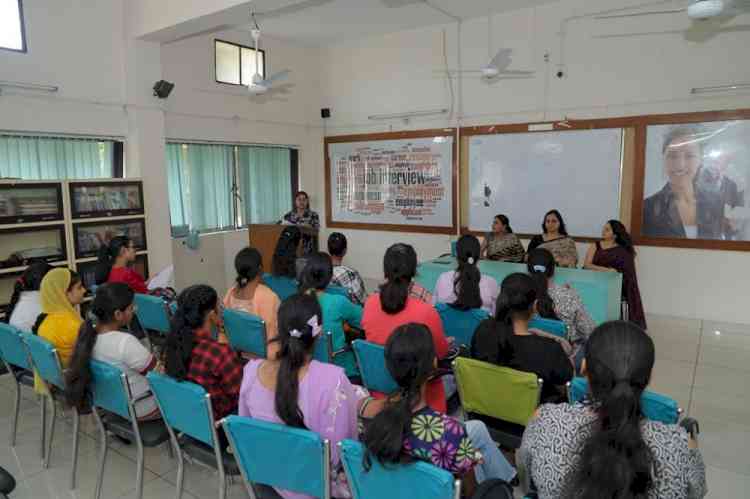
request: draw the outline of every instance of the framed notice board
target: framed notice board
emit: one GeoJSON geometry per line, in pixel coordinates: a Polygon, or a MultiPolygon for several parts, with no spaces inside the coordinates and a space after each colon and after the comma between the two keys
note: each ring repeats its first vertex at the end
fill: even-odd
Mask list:
{"type": "Polygon", "coordinates": [[[325,137],[326,220],[328,228],[339,228],[449,234],[457,233],[457,145],[455,128],[416,131],[325,137]]]}

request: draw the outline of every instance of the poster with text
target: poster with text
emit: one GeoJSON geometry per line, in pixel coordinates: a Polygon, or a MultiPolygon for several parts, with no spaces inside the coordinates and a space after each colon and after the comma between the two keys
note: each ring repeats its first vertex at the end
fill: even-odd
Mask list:
{"type": "Polygon", "coordinates": [[[329,144],[329,192],[331,223],[357,223],[402,226],[453,228],[453,136],[434,137],[329,144]]]}

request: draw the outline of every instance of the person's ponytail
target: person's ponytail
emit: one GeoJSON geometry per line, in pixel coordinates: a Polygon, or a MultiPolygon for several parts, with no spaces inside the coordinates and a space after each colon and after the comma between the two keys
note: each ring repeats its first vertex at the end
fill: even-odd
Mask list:
{"type": "Polygon", "coordinates": [[[98,286],[107,282],[111,271],[116,259],[123,248],[127,248],[131,242],[130,238],[123,236],[116,236],[107,244],[102,244],[98,251],[98,260],[95,269],[95,282],[98,286]]]}
{"type": "Polygon", "coordinates": [[[388,248],[384,256],[384,274],[387,281],[380,286],[380,293],[381,307],[384,312],[391,315],[401,312],[406,306],[409,295],[412,280],[416,273],[417,257],[413,247],[402,243],[398,243],[388,248]]]}
{"type": "Polygon", "coordinates": [[[465,310],[481,308],[482,302],[480,286],[481,274],[477,266],[481,249],[480,243],[476,237],[471,235],[464,235],[458,241],[456,246],[458,267],[455,273],[454,282],[454,292],[457,298],[451,305],[460,310],[465,310]]]}
{"type": "Polygon", "coordinates": [[[215,290],[211,287],[206,285],[196,285],[186,288],[177,298],[177,309],[172,317],[170,324],[170,330],[163,354],[166,374],[179,380],[184,380],[188,374],[194,341],[194,331],[204,325],[207,314],[216,309],[218,302],[218,297],[215,290]]]}
{"type": "Polygon", "coordinates": [[[13,288],[13,292],[11,296],[10,300],[5,312],[5,315],[2,321],[6,323],[9,323],[14,310],[18,303],[22,292],[25,291],[23,278],[21,277],[15,281],[13,288]]]}
{"type": "Polygon", "coordinates": [[[13,313],[21,297],[22,293],[27,292],[40,290],[41,282],[46,274],[54,268],[44,261],[38,261],[31,264],[15,282],[13,288],[13,292],[6,310],[3,322],[9,323],[13,313]]]}
{"type": "Polygon", "coordinates": [[[98,334],[96,330],[95,319],[90,316],[80,327],[73,354],[70,362],[70,366],[65,375],[66,381],[65,400],[68,405],[79,410],[85,410],[88,404],[88,391],[91,380],[90,362],[98,334]]]}
{"type": "Polygon", "coordinates": [[[537,312],[542,317],[550,319],[560,320],[555,310],[554,302],[549,294],[549,280],[553,277],[556,263],[553,255],[547,250],[543,248],[536,248],[528,253],[527,262],[527,269],[535,284],[537,289],[537,312]]]}
{"type": "Polygon", "coordinates": [[[275,395],[274,399],[275,411],[279,418],[288,426],[306,429],[303,414],[299,405],[299,372],[307,363],[313,351],[315,343],[322,332],[322,312],[316,297],[310,294],[296,294],[286,299],[279,308],[278,315],[278,327],[279,333],[276,340],[280,342],[280,350],[277,357],[280,363],[277,375],[275,395]]]}
{"type": "Polygon", "coordinates": [[[593,406],[598,418],[594,432],[583,445],[576,473],[564,495],[566,499],[596,499],[604,497],[635,499],[647,498],[653,483],[653,456],[641,433],[641,396],[649,381],[654,359],[653,341],[635,325],[620,321],[602,324],[592,334],[588,343],[586,356],[593,406]]]}

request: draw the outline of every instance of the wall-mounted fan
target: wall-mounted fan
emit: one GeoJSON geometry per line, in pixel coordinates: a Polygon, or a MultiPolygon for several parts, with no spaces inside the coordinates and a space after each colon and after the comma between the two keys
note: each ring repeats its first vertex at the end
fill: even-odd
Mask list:
{"type": "Polygon", "coordinates": [[[651,4],[643,4],[632,9],[624,8],[611,13],[603,13],[593,17],[598,20],[671,14],[686,13],[689,18],[693,20],[703,20],[721,17],[728,17],[735,16],[744,12],[750,12],[750,0],[689,0],[687,4],[683,7],[678,8],[651,10],[637,10],[638,8],[659,6],[669,2],[655,2],[651,4]]]}

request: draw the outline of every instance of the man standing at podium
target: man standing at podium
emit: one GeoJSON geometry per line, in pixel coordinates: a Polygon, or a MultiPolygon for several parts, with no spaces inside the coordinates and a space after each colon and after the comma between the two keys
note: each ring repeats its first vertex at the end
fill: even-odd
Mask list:
{"type": "MultiPolygon", "coordinates": [[[[296,225],[310,228],[318,231],[320,227],[319,217],[317,213],[311,210],[309,206],[309,195],[304,191],[298,191],[295,196],[295,209],[284,215],[282,223],[289,225],[296,225]]],[[[302,239],[304,254],[308,254],[317,250],[312,236],[303,232],[303,239],[302,239]]]]}

